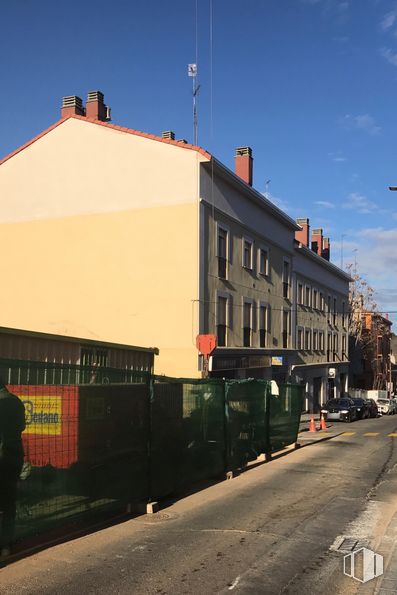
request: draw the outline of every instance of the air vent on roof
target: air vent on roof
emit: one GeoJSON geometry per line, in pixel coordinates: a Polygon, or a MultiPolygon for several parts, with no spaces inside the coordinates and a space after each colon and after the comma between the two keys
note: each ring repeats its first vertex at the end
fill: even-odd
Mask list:
{"type": "Polygon", "coordinates": [[[62,100],[62,108],[71,107],[76,107],[82,110],[83,109],[83,105],[82,100],[80,97],[76,96],[64,96],[62,100]]]}
{"type": "Polygon", "coordinates": [[[251,147],[245,146],[247,147],[240,147],[236,148],[236,152],[235,155],[238,156],[252,156],[252,151],[251,147]]]}
{"type": "Polygon", "coordinates": [[[162,138],[164,139],[171,140],[175,140],[175,134],[173,131],[169,130],[170,131],[163,131],[162,134],[162,138]]]}
{"type": "Polygon", "coordinates": [[[98,91],[90,91],[92,92],[88,92],[87,99],[87,101],[98,101],[102,103],[104,103],[104,95],[102,92],[98,91]]]}

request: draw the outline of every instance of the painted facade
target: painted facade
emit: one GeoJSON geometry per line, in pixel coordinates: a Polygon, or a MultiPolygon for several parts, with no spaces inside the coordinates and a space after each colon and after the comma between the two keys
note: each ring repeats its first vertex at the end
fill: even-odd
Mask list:
{"type": "Polygon", "coordinates": [[[294,341],[297,351],[297,362],[292,370],[296,380],[306,384],[306,409],[315,411],[330,398],[342,395],[348,391],[348,374],[349,370],[348,349],[348,307],[349,276],[304,245],[296,243],[295,249],[293,283],[294,299],[296,306],[296,316],[294,320],[294,341]]]}
{"type": "MultiPolygon", "coordinates": [[[[324,312],[296,303],[299,282],[337,298],[338,312],[347,294],[348,277],[332,265],[297,248],[295,236],[301,228],[292,219],[250,186],[251,179],[242,180],[201,148],[111,125],[79,115],[66,117],[21,150],[0,162],[0,195],[4,198],[0,222],[4,245],[14,246],[8,259],[1,259],[0,270],[9,286],[17,289],[0,295],[3,326],[118,343],[159,347],[155,371],[163,375],[200,377],[202,365],[196,347],[196,334],[211,333],[218,335],[218,347],[211,360],[211,375],[218,376],[272,378],[286,380],[295,366],[302,371],[323,363],[323,379],[328,377],[329,362],[323,350],[298,348],[298,329],[311,324],[311,342],[314,330],[330,331],[324,312]]],[[[240,147],[235,171],[253,176],[250,150],[240,147]]],[[[331,332],[338,334],[337,358],[343,358],[340,321],[331,332]]],[[[341,363],[332,356],[333,367],[341,363]]]]}

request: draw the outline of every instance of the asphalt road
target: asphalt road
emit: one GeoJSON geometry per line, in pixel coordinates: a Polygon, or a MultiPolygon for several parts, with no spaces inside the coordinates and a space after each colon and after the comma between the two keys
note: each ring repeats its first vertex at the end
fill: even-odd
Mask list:
{"type": "Polygon", "coordinates": [[[179,501],[155,515],[146,515],[50,549],[10,565],[0,571],[0,594],[70,594],[166,594],[170,595],[226,593],[257,594],[296,593],[339,593],[374,592],[375,580],[363,586],[342,574],[343,553],[329,549],[346,535],[374,549],[381,544],[390,521],[396,512],[397,468],[397,416],[340,425],[340,430],[348,433],[298,450],[179,501]]]}

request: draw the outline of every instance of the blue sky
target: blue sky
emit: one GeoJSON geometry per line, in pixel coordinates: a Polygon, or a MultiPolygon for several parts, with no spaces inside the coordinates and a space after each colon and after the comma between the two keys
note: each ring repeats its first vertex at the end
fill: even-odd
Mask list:
{"type": "MultiPolygon", "coordinates": [[[[270,197],[293,217],[310,217],[311,227],[322,227],[331,238],[331,258],[340,265],[342,234],[345,264],[357,260],[359,270],[374,287],[381,311],[397,311],[397,193],[388,192],[388,185],[397,183],[397,0],[212,0],[212,45],[210,39],[210,0],[198,0],[199,132],[199,143],[232,169],[235,146],[251,145],[254,156],[254,186],[263,193],[267,178],[270,197]]],[[[85,99],[88,90],[101,89],[112,108],[112,122],[157,134],[166,129],[174,129],[178,138],[192,140],[191,81],[187,76],[187,64],[195,61],[195,0],[148,0],[144,2],[124,0],[58,3],[51,0],[1,0],[0,61],[2,76],[0,91],[0,159],[59,118],[61,97],[75,93],[85,99]]]]}

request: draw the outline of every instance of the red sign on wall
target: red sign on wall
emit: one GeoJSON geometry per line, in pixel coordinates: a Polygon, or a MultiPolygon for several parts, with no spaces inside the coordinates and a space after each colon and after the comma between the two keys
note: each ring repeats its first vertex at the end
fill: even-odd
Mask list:
{"type": "Polygon", "coordinates": [[[197,335],[196,340],[196,345],[199,352],[203,355],[207,357],[212,353],[217,346],[217,339],[216,335],[212,334],[204,334],[200,335],[197,335]]]}

